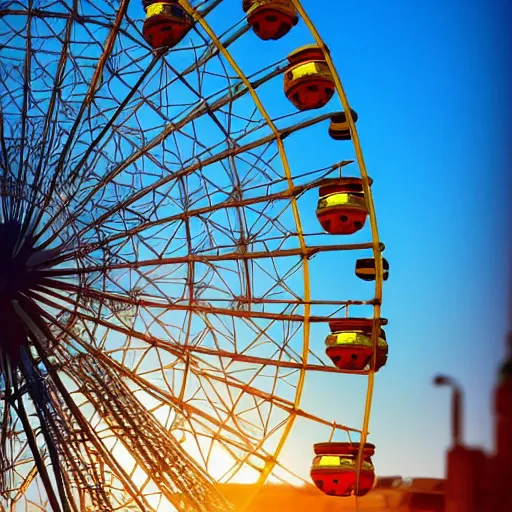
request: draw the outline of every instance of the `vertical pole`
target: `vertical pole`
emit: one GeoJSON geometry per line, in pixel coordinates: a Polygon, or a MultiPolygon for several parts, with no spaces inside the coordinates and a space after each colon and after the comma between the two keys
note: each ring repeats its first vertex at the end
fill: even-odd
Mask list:
{"type": "Polygon", "coordinates": [[[453,389],[452,402],[452,431],[453,447],[457,447],[462,445],[462,411],[462,393],[460,389],[455,385],[453,389]]]}

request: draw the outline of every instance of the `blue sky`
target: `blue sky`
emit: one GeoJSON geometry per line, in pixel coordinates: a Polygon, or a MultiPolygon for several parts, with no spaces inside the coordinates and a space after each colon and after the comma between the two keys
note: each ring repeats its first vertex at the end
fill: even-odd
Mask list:
{"type": "Polygon", "coordinates": [[[505,147],[510,138],[511,101],[505,94],[512,84],[506,65],[510,41],[505,35],[507,18],[511,18],[510,9],[497,1],[457,0],[422,2],[391,1],[323,2],[323,9],[313,0],[303,2],[330,48],[352,106],[359,114],[358,130],[370,175],[376,180],[373,189],[381,237],[387,246],[386,255],[391,265],[391,276],[385,287],[383,313],[390,321],[387,331],[391,352],[387,367],[378,375],[371,426],[371,440],[379,446],[375,460],[379,474],[401,474],[405,476],[441,476],[444,471],[444,451],[449,443],[449,393],[430,384],[436,372],[446,372],[458,379],[466,390],[465,439],[469,444],[492,447],[491,391],[495,381],[496,368],[502,356],[507,323],[508,291],[505,286],[509,273],[510,247],[507,243],[510,230],[507,194],[511,184],[506,172],[510,169],[510,146],[506,155],[505,147]]]}

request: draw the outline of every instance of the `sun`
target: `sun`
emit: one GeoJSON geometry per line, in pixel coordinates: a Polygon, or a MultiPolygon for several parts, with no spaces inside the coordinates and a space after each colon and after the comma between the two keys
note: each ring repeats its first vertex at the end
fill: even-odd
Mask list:
{"type": "Polygon", "coordinates": [[[211,445],[206,445],[212,441],[205,438],[205,442],[197,441],[191,435],[186,434],[182,444],[183,449],[204,467],[204,457],[207,456],[207,462],[208,472],[213,479],[223,483],[229,481],[229,483],[248,484],[255,483],[258,479],[260,474],[257,470],[252,468],[248,463],[240,463],[227,449],[215,442],[211,445]],[[198,445],[200,442],[202,445],[200,450],[198,445]]]}

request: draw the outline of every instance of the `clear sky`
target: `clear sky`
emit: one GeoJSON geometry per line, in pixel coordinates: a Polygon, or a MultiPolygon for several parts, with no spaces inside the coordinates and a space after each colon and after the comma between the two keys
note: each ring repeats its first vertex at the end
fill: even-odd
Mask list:
{"type": "Polygon", "coordinates": [[[391,357],[385,369],[378,374],[371,426],[371,441],[379,446],[375,461],[379,474],[401,474],[405,476],[441,476],[444,472],[444,451],[449,443],[449,392],[430,385],[436,372],[446,372],[459,380],[466,390],[465,439],[469,444],[492,447],[491,391],[495,381],[496,368],[504,352],[504,336],[507,326],[509,259],[509,222],[511,101],[506,92],[511,90],[509,29],[506,25],[512,14],[505,1],[452,0],[421,2],[403,1],[322,2],[307,0],[303,2],[330,48],[351,104],[359,113],[358,129],[369,173],[376,181],[373,189],[381,237],[387,247],[386,255],[391,265],[391,279],[385,284],[383,313],[390,321],[387,331],[391,357]]]}

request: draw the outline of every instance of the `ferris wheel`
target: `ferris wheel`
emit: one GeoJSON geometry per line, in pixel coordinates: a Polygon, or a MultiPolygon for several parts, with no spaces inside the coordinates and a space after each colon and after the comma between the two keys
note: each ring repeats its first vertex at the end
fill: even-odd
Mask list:
{"type": "Polygon", "coordinates": [[[216,512],[236,510],[218,483],[243,481],[255,483],[237,510],[247,510],[259,488],[269,481],[305,481],[332,496],[364,495],[374,486],[373,445],[367,442],[375,372],[386,363],[388,348],[381,315],[382,286],[390,271],[378,233],[371,189],[355,125],[358,115],[350,107],[329,51],[298,0],[178,0],[163,2],[128,0],[16,0],[0,2],[0,469],[0,511],[187,511],[216,512]],[[304,401],[311,376],[341,377],[342,372],[367,389],[362,425],[352,428],[343,424],[343,406],[330,406],[330,417],[316,412],[304,401]],[[308,431],[312,464],[299,468],[287,462],[286,446],[296,446],[298,423],[308,431]]]}

